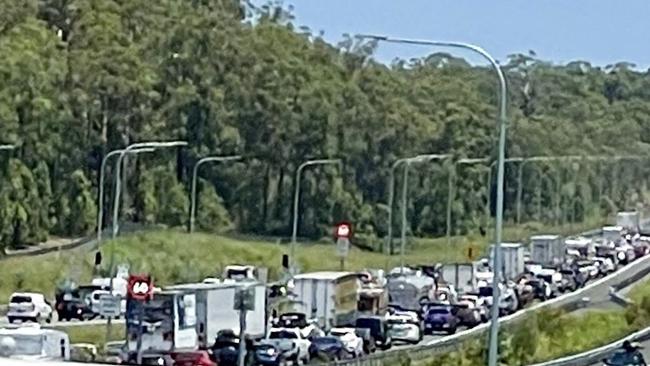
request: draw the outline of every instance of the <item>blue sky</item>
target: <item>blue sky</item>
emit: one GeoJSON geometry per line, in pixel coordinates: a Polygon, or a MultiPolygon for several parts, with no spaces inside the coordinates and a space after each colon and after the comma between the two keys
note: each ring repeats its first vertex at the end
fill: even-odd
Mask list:
{"type": "MultiPolygon", "coordinates": [[[[601,66],[621,61],[633,62],[641,69],[647,69],[650,65],[650,0],[607,1],[603,0],[474,0],[284,0],[284,5],[294,5],[295,24],[308,26],[315,34],[323,30],[325,39],[331,42],[338,42],[344,33],[356,34],[371,33],[403,37],[456,41],[464,41],[480,45],[499,60],[505,60],[507,55],[534,50],[539,58],[557,63],[564,63],[574,60],[582,60],[601,66]]],[[[383,44],[378,50],[377,58],[382,61],[389,61],[398,56],[405,59],[426,55],[433,50],[414,46],[390,45],[383,44]]],[[[460,53],[471,61],[480,61],[479,57],[460,53]]],[[[253,3],[265,3],[260,0],[253,3]]]]}

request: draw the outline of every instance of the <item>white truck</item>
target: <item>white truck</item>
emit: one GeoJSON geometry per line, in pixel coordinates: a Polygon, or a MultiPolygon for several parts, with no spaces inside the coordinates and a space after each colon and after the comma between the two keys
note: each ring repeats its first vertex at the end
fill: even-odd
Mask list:
{"type": "Polygon", "coordinates": [[[640,216],[639,212],[633,211],[628,211],[624,212],[617,212],[616,225],[621,227],[630,233],[638,233],[640,230],[640,216]]]}
{"type": "MultiPolygon", "coordinates": [[[[501,260],[502,268],[498,271],[495,270],[495,274],[501,272],[503,280],[513,280],[525,271],[524,252],[524,246],[520,243],[501,243],[501,260]]],[[[491,266],[493,266],[495,253],[495,245],[490,246],[489,262],[491,266]]]]}
{"type": "Polygon", "coordinates": [[[452,285],[456,288],[459,293],[463,293],[470,292],[476,289],[477,285],[477,280],[476,275],[477,269],[475,263],[450,263],[441,265],[440,274],[443,281],[452,285]]]}
{"type": "Polygon", "coordinates": [[[544,265],[552,265],[550,266],[561,264],[565,258],[565,250],[562,238],[558,235],[536,235],[530,237],[531,261],[544,265]]]}
{"type": "Polygon", "coordinates": [[[4,348],[3,352],[10,358],[15,359],[29,360],[35,362],[51,360],[52,361],[56,360],[67,361],[70,357],[70,347],[69,338],[67,334],[61,331],[50,329],[43,329],[37,324],[32,325],[18,326],[9,326],[5,328],[0,328],[0,345],[4,348]]]}
{"type": "Polygon", "coordinates": [[[209,345],[214,342],[220,330],[232,330],[237,336],[240,330],[239,317],[239,311],[234,309],[234,299],[236,291],[247,286],[253,286],[255,294],[255,309],[246,313],[246,333],[250,338],[259,339],[265,337],[266,323],[266,287],[262,283],[252,280],[248,281],[227,282],[214,284],[204,283],[182,284],[165,287],[166,290],[172,290],[189,292],[196,294],[196,314],[197,318],[196,327],[200,347],[209,345]]]}
{"type": "Polygon", "coordinates": [[[154,290],[153,299],[146,302],[127,300],[126,323],[127,352],[130,360],[134,361],[139,350],[144,354],[165,354],[173,351],[197,349],[198,345],[196,326],[197,322],[196,313],[196,296],[193,292],[179,291],[154,290]],[[138,350],[138,338],[141,334],[141,348],[138,350]]]}
{"type": "Polygon", "coordinates": [[[319,326],[324,329],[353,324],[357,316],[357,308],[361,286],[360,281],[356,273],[350,272],[314,272],[296,275],[293,279],[293,291],[298,307],[297,311],[303,313],[310,319],[316,319],[319,326]]]}

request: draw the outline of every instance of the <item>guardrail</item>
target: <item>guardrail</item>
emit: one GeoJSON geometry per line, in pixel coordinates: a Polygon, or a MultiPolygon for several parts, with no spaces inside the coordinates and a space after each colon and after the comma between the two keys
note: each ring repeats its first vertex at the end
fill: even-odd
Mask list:
{"type": "Polygon", "coordinates": [[[609,355],[614,351],[621,347],[622,343],[627,340],[632,341],[644,341],[650,339],[650,327],[648,327],[619,340],[592,350],[582,353],[542,363],[538,363],[530,366],[585,366],[590,365],[601,360],[609,355]]]}
{"type": "MultiPolygon", "coordinates": [[[[586,306],[585,299],[595,294],[609,295],[609,287],[623,288],[650,273],[650,254],[607,276],[590,283],[578,290],[538,304],[499,319],[499,325],[509,324],[521,319],[537,310],[548,307],[560,308],[570,311],[586,306]]],[[[363,358],[336,362],[330,364],[340,366],[384,366],[400,364],[405,360],[416,362],[431,358],[436,355],[457,350],[463,341],[474,339],[483,335],[489,329],[490,323],[484,323],[474,328],[465,330],[455,334],[432,341],[425,345],[420,345],[398,350],[379,353],[370,355],[363,358]]],[[[602,233],[602,229],[596,229],[577,234],[586,237],[596,236],[602,233]]]]}

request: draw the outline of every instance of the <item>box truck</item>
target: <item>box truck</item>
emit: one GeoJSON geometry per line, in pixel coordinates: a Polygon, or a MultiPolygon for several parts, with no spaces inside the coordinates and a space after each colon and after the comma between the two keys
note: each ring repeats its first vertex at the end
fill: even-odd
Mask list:
{"type": "Polygon", "coordinates": [[[632,212],[618,212],[616,220],[616,226],[619,226],[631,233],[638,233],[640,230],[640,216],[639,212],[634,211],[632,212]]]}
{"type": "Polygon", "coordinates": [[[443,281],[453,285],[459,293],[473,292],[477,287],[476,271],[476,265],[473,263],[450,263],[441,265],[440,274],[443,281]]]}
{"type": "Polygon", "coordinates": [[[255,309],[246,313],[246,336],[255,339],[259,339],[265,337],[266,325],[266,290],[265,285],[257,281],[242,281],[218,283],[204,283],[182,284],[165,287],[166,290],[175,290],[193,293],[196,297],[196,329],[200,346],[206,346],[212,344],[221,330],[231,330],[238,335],[240,330],[239,321],[239,311],[234,309],[234,302],[235,292],[247,286],[253,286],[255,294],[255,309]]]}
{"type": "MultiPolygon", "coordinates": [[[[500,271],[502,274],[502,279],[507,280],[514,280],[519,275],[524,272],[524,246],[520,243],[501,243],[501,257],[502,267],[500,271]]],[[[489,262],[491,266],[493,266],[495,253],[495,246],[491,244],[490,249],[489,262]]],[[[493,272],[497,273],[500,272],[496,270],[493,272]]]]}
{"type": "Polygon", "coordinates": [[[314,272],[296,275],[293,279],[293,291],[299,312],[304,313],[309,319],[315,319],[322,328],[326,329],[339,326],[354,324],[357,316],[357,306],[359,298],[360,282],[356,273],[348,272],[314,272]]]}
{"type": "Polygon", "coordinates": [[[556,265],[561,264],[564,260],[564,255],[565,251],[563,239],[558,235],[537,235],[535,236],[531,236],[530,240],[531,260],[536,263],[544,265],[556,265]]]}

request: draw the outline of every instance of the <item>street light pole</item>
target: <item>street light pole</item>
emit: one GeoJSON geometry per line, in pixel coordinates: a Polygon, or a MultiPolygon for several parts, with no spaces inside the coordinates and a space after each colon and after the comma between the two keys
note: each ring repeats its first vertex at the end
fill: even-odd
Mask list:
{"type": "MultiPolygon", "coordinates": [[[[454,189],[457,169],[456,166],[470,164],[485,163],[490,160],[487,158],[462,158],[455,162],[451,167],[448,177],[448,190],[447,201],[446,224],[446,230],[447,244],[450,245],[451,244],[452,218],[452,205],[455,198],[455,193],[454,189]]],[[[489,198],[489,192],[488,195],[489,198]]]]}
{"type": "Polygon", "coordinates": [[[402,214],[401,231],[400,254],[400,274],[403,274],[404,264],[404,259],[406,238],[407,218],[407,206],[408,184],[408,178],[410,166],[413,163],[427,162],[429,161],[446,159],[450,155],[442,154],[428,154],[426,155],[419,155],[412,158],[408,158],[405,160],[402,193],[402,214]]]}
{"type": "Polygon", "coordinates": [[[187,146],[187,141],[170,141],[168,142],[147,142],[135,143],[128,146],[122,151],[120,153],[117,161],[115,183],[115,192],[113,214],[112,239],[116,238],[119,228],[119,207],[121,184],[121,175],[122,163],[124,156],[134,150],[144,148],[169,148],[174,147],[187,146]]]}
{"type": "MultiPolygon", "coordinates": [[[[100,167],[100,177],[98,191],[99,191],[98,202],[97,229],[97,246],[101,241],[102,230],[103,222],[103,214],[104,192],[104,180],[107,161],[112,157],[123,152],[125,149],[119,149],[117,150],[113,150],[106,154],[102,160],[100,167]]],[[[129,153],[135,154],[143,152],[152,152],[155,150],[152,148],[144,148],[140,149],[134,149],[129,153]]]]}
{"type": "Polygon", "coordinates": [[[196,193],[197,175],[199,167],[203,164],[209,162],[220,162],[240,160],[242,156],[235,155],[237,156],[214,156],[201,158],[194,166],[193,170],[191,191],[190,208],[190,216],[189,231],[191,234],[194,230],[194,227],[196,211],[196,193]]]}
{"type": "Polygon", "coordinates": [[[301,180],[301,176],[303,169],[309,166],[318,165],[336,164],[341,165],[342,163],[340,159],[317,159],[315,160],[310,160],[303,163],[299,166],[296,172],[296,176],[293,209],[293,219],[292,234],[290,246],[290,269],[291,275],[295,275],[295,248],[297,240],[298,223],[299,205],[299,200],[301,180]]]}
{"type": "MultiPolygon", "coordinates": [[[[501,250],[503,211],[504,189],[504,166],[507,124],[506,118],[507,110],[507,87],[505,78],[498,63],[490,54],[480,47],[469,43],[423,40],[418,40],[391,38],[386,36],[364,35],[360,38],[367,38],[379,41],[426,46],[438,46],[465,49],[472,51],[480,55],[489,62],[496,74],[499,84],[499,89],[498,109],[499,113],[498,122],[499,128],[498,151],[497,196],[496,225],[494,267],[501,268],[501,258],[500,254],[501,250]]],[[[499,306],[493,306],[491,310],[490,347],[489,346],[488,366],[497,366],[498,350],[498,324],[499,306]]],[[[498,276],[494,276],[493,283],[494,304],[499,304],[499,287],[498,276]]]]}

